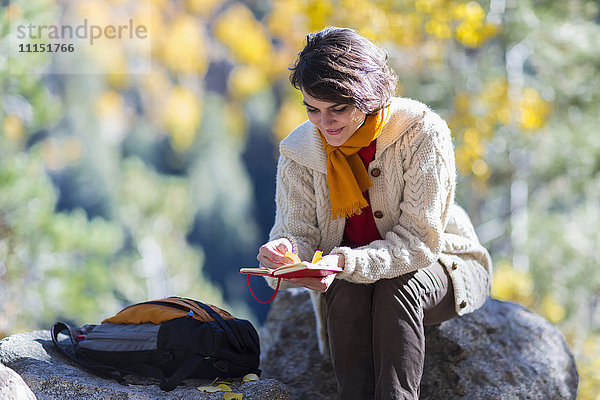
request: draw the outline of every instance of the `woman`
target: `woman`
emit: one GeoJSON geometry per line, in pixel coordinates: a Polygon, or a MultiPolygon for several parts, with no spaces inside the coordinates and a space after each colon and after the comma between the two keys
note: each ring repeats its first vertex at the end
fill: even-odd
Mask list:
{"type": "Polygon", "coordinates": [[[425,105],[414,100],[394,97],[397,78],[387,65],[387,53],[351,29],[330,27],[307,36],[307,42],[291,70],[290,82],[302,92],[308,119],[281,142],[277,176],[276,215],[269,242],[261,246],[257,258],[263,267],[276,268],[289,262],[284,253],[291,251],[308,261],[316,250],[333,255],[344,272],[324,278],[292,279],[282,282],[282,287],[304,286],[310,289],[317,316],[322,352],[327,336],[338,387],[338,396],[342,399],[418,399],[425,354],[424,325],[440,323],[455,316],[470,312],[481,306],[489,294],[491,263],[488,253],[479,243],[469,218],[454,202],[456,172],[451,135],[446,123],[425,105]]]}

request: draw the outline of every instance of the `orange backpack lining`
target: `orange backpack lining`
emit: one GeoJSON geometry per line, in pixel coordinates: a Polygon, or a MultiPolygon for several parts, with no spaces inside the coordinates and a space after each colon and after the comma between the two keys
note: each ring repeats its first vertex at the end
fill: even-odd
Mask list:
{"type": "MultiPolygon", "coordinates": [[[[102,323],[107,322],[125,324],[134,324],[149,323],[160,324],[174,319],[188,316],[201,321],[208,321],[215,320],[208,313],[194,302],[184,298],[167,298],[159,300],[135,304],[125,308],[115,315],[102,321],[102,323]]],[[[207,305],[211,308],[225,319],[235,319],[232,315],[225,311],[213,305],[207,305]]]]}

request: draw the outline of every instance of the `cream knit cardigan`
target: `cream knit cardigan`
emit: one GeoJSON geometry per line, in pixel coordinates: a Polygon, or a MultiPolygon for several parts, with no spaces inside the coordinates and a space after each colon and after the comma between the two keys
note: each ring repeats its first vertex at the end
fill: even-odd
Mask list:
{"type": "MultiPolygon", "coordinates": [[[[314,125],[307,120],[281,141],[277,175],[275,223],[270,233],[270,240],[285,237],[291,241],[294,251],[304,260],[310,259],[316,250],[322,250],[324,254],[343,254],[345,258],[344,272],[335,277],[349,282],[368,284],[380,279],[392,278],[426,267],[439,260],[447,269],[454,285],[456,312],[460,315],[473,311],[481,306],[490,293],[491,281],[491,262],[488,252],[480,244],[468,216],[454,201],[456,175],[453,146],[450,132],[445,122],[424,104],[407,98],[393,98],[390,107],[390,117],[377,140],[375,157],[369,165],[369,172],[373,185],[369,190],[372,211],[381,211],[383,216],[374,220],[383,239],[355,249],[341,246],[346,219],[332,220],[326,172],[327,155],[314,125]],[[381,174],[375,178],[370,172],[377,167],[381,174]]],[[[316,313],[321,352],[325,352],[326,338],[323,295],[315,291],[310,291],[316,313]]],[[[296,287],[283,279],[280,288],[296,287]]],[[[277,281],[267,278],[272,287],[277,281]]]]}

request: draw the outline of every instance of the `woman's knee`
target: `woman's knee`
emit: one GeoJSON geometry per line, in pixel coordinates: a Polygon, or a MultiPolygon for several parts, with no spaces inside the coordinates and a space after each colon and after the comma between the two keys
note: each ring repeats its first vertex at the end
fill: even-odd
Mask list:
{"type": "Polygon", "coordinates": [[[376,282],[373,298],[373,308],[374,318],[381,319],[389,319],[394,320],[410,318],[412,320],[422,320],[423,314],[420,289],[414,285],[413,278],[414,272],[391,279],[384,279],[376,282]]]}

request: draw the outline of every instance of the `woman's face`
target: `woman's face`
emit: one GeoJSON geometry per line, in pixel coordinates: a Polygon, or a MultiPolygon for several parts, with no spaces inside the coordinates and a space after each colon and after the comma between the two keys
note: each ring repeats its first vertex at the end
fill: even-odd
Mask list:
{"type": "Polygon", "coordinates": [[[320,130],[329,144],[333,146],[339,146],[345,143],[357,130],[365,122],[366,114],[357,109],[355,106],[347,104],[340,104],[319,100],[311,96],[303,90],[302,91],[304,98],[303,102],[306,108],[309,120],[320,130]]]}

